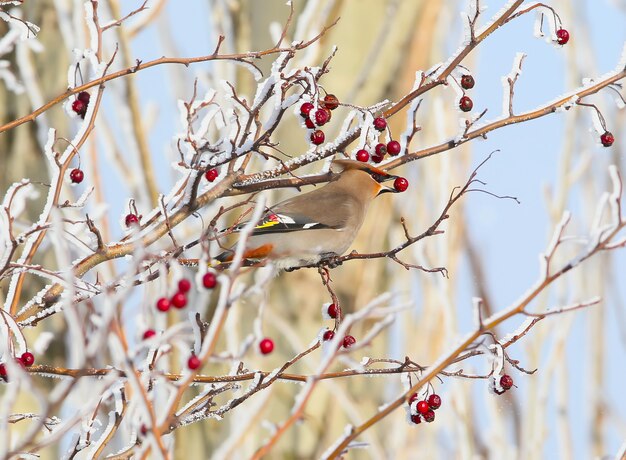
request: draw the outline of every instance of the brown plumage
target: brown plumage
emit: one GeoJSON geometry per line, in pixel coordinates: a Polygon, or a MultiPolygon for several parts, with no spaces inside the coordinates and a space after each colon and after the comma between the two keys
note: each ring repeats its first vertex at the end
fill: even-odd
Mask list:
{"type": "MultiPolygon", "coordinates": [[[[396,192],[381,183],[396,177],[368,164],[351,160],[335,160],[332,165],[333,172],[339,172],[331,181],[322,187],[294,196],[269,208],[246,241],[245,259],[260,259],[267,258],[273,260],[279,268],[288,268],[320,261],[323,258],[341,255],[346,251],[354,240],[364,220],[370,202],[379,194],[385,192],[396,192]]],[[[234,247],[217,256],[216,259],[223,262],[232,259],[234,247]]],[[[246,224],[240,224],[234,231],[240,230],[246,224]]]]}

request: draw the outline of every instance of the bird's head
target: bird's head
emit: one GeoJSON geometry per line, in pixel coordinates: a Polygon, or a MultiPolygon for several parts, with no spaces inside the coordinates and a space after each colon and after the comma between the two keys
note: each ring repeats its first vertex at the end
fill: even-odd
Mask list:
{"type": "Polygon", "coordinates": [[[395,188],[384,185],[384,182],[397,179],[399,176],[392,175],[370,164],[359,161],[344,159],[332,161],[331,169],[335,172],[339,174],[338,180],[354,183],[353,185],[369,192],[373,197],[387,192],[396,193],[400,191],[395,188]]]}

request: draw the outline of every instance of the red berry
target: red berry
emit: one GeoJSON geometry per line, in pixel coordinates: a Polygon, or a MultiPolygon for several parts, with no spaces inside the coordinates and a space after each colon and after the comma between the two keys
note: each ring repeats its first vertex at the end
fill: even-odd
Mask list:
{"type": "Polygon", "coordinates": [[[428,399],[428,404],[430,408],[430,409],[434,410],[438,409],[441,405],[441,398],[439,395],[435,394],[431,394],[428,399]]]}
{"type": "Polygon", "coordinates": [[[179,309],[184,308],[187,304],[187,299],[184,293],[180,292],[178,292],[172,297],[171,302],[174,307],[179,309]]]}
{"type": "Polygon", "coordinates": [[[215,168],[213,168],[208,170],[207,170],[205,174],[205,179],[206,177],[207,181],[212,182],[216,180],[219,175],[219,171],[215,168]]]}
{"type": "Polygon", "coordinates": [[[401,152],[401,144],[397,141],[393,140],[388,143],[386,147],[388,154],[394,156],[401,152]]]}
{"type": "Polygon", "coordinates": [[[202,363],[200,359],[194,354],[192,354],[189,358],[187,364],[189,369],[194,370],[195,370],[201,367],[202,363]]]}
{"type": "Polygon", "coordinates": [[[473,106],[473,101],[467,96],[463,96],[459,101],[459,108],[464,112],[468,112],[472,110],[473,106]]]}
{"type": "Polygon", "coordinates": [[[186,293],[190,291],[191,287],[191,283],[188,279],[184,278],[178,282],[178,288],[181,293],[186,293]]]}
{"type": "Polygon", "coordinates": [[[82,91],[78,94],[77,99],[81,101],[85,104],[88,104],[90,101],[90,95],[89,93],[85,91],[82,91]]]}
{"type": "Polygon", "coordinates": [[[310,138],[312,143],[316,145],[319,145],[323,143],[325,139],[325,135],[323,131],[319,130],[316,130],[311,133],[310,138]]]}
{"type": "Polygon", "coordinates": [[[422,414],[426,414],[430,409],[429,405],[428,405],[427,401],[423,400],[418,402],[416,408],[418,412],[422,414]]]}
{"type": "Polygon", "coordinates": [[[372,157],[372,161],[375,163],[379,163],[383,161],[384,157],[383,156],[373,155],[372,157]]]}
{"type": "Polygon", "coordinates": [[[0,364],[0,378],[6,379],[7,375],[7,372],[5,364],[1,363],[0,364]]]}
{"type": "Polygon", "coordinates": [[[326,330],[323,335],[323,340],[325,341],[329,341],[333,339],[335,334],[332,330],[326,330]]]}
{"type": "Polygon", "coordinates": [[[339,101],[337,97],[333,94],[327,94],[324,98],[323,102],[325,107],[331,110],[335,110],[339,105],[339,101]]]}
{"type": "Polygon", "coordinates": [[[366,149],[361,149],[357,151],[356,156],[357,161],[366,162],[369,160],[369,154],[366,149]]]}
{"type": "Polygon", "coordinates": [[[610,147],[614,142],[614,135],[610,132],[606,131],[600,136],[600,140],[603,146],[606,147],[610,147]]]}
{"type": "Polygon", "coordinates": [[[387,147],[386,145],[382,143],[378,143],[375,147],[375,156],[384,157],[387,153],[387,147]]]}
{"type": "Polygon", "coordinates": [[[262,354],[266,355],[272,352],[274,348],[274,343],[272,339],[268,338],[263,338],[259,343],[259,349],[262,354]]]}
{"type": "Polygon", "coordinates": [[[356,343],[356,339],[352,336],[350,335],[346,335],[343,340],[343,347],[345,348],[349,348],[356,343]]]}
{"type": "Polygon", "coordinates": [[[156,333],[153,329],[149,329],[145,331],[143,335],[143,339],[146,340],[155,336],[156,334],[156,333]]]}
{"type": "Polygon", "coordinates": [[[410,404],[417,400],[418,399],[418,395],[417,393],[413,393],[410,397],[409,400],[409,404],[410,404]]]}
{"type": "Polygon", "coordinates": [[[31,367],[34,363],[35,359],[33,354],[29,352],[24,352],[21,356],[21,362],[27,367],[31,367]]]}
{"type": "Polygon", "coordinates": [[[313,129],[315,128],[315,124],[309,117],[305,118],[305,126],[309,129],[313,129]]]}
{"type": "Polygon", "coordinates": [[[208,289],[212,289],[216,287],[217,283],[217,278],[215,274],[211,272],[208,272],[203,275],[202,282],[204,287],[208,289]]]}
{"type": "Polygon", "coordinates": [[[407,190],[409,185],[408,180],[402,177],[399,177],[394,180],[394,189],[398,191],[399,192],[403,192],[407,190]]]}
{"type": "Polygon", "coordinates": [[[557,40],[558,44],[563,45],[564,45],[569,42],[570,36],[569,32],[565,29],[560,29],[556,31],[557,40]]]}
{"type": "Polygon", "coordinates": [[[466,74],[467,75],[462,75],[461,80],[461,84],[462,88],[468,90],[473,88],[475,84],[475,81],[472,75],[466,74]]]}
{"type": "Polygon", "coordinates": [[[306,102],[302,104],[300,108],[300,113],[303,117],[307,117],[312,109],[314,108],[314,105],[313,104],[309,102],[306,102]]]}
{"type": "Polygon", "coordinates": [[[435,419],[435,415],[434,411],[429,409],[426,413],[423,414],[424,420],[429,423],[434,421],[435,419]]]}
{"type": "Polygon", "coordinates": [[[381,117],[378,117],[374,119],[373,124],[375,129],[379,131],[382,131],[386,129],[387,125],[387,123],[385,119],[381,117]]]}
{"type": "Polygon", "coordinates": [[[328,315],[332,318],[337,318],[339,311],[339,310],[336,304],[335,303],[331,303],[328,308],[327,311],[328,315]]]}
{"type": "Polygon", "coordinates": [[[513,385],[513,381],[512,377],[506,374],[500,378],[500,386],[505,390],[509,390],[513,385]]]}
{"type": "Polygon", "coordinates": [[[315,112],[315,121],[318,126],[321,126],[325,124],[329,121],[329,114],[330,112],[325,109],[321,108],[315,112]]]}
{"type": "Polygon", "coordinates": [[[77,99],[73,101],[72,106],[72,110],[79,115],[84,115],[86,112],[87,108],[87,104],[79,99],[77,99]]]}
{"type": "Polygon", "coordinates": [[[419,414],[412,414],[411,417],[411,421],[415,424],[420,424],[421,422],[421,416],[420,418],[419,414]]]}
{"type": "Polygon", "coordinates": [[[73,183],[77,183],[77,184],[82,182],[84,178],[84,174],[82,170],[78,168],[74,168],[70,173],[70,179],[73,183]]]}
{"type": "Polygon", "coordinates": [[[145,424],[142,424],[140,430],[141,435],[145,437],[147,434],[148,430],[145,424]]]}
{"type": "Polygon", "coordinates": [[[168,311],[171,305],[170,300],[164,297],[163,297],[159,299],[158,300],[156,305],[158,310],[164,312],[168,311]]]}
{"type": "Polygon", "coordinates": [[[135,225],[139,224],[139,220],[138,216],[132,213],[130,213],[125,216],[125,223],[126,227],[130,227],[131,225],[135,225]]]}

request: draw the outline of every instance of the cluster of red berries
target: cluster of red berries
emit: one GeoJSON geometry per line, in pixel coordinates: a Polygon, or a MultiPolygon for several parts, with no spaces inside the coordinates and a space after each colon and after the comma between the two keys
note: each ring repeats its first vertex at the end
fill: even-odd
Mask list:
{"type": "Polygon", "coordinates": [[[318,101],[318,109],[314,111],[315,107],[313,103],[309,102],[304,102],[300,107],[300,113],[303,118],[307,128],[313,130],[310,135],[310,139],[313,144],[319,145],[325,142],[325,134],[319,127],[323,126],[331,120],[332,116],[332,110],[335,110],[339,105],[339,100],[334,94],[326,94],[323,100],[318,101]]]}
{"type": "MultiPolygon", "coordinates": [[[[33,353],[27,351],[23,353],[20,357],[16,357],[15,362],[24,367],[29,367],[33,365],[35,360],[33,353]]],[[[0,379],[7,381],[8,379],[8,375],[6,367],[4,363],[0,363],[0,379]]]]}
{"type": "MultiPolygon", "coordinates": [[[[337,319],[340,315],[340,307],[334,303],[332,303],[326,308],[325,313],[332,319],[337,319]]],[[[342,344],[344,348],[349,348],[356,343],[356,339],[351,335],[346,335],[343,339],[342,344]]],[[[328,341],[332,340],[335,336],[335,332],[327,328],[322,335],[323,341],[328,341]]]]}
{"type": "MultiPolygon", "coordinates": [[[[395,156],[401,152],[401,144],[396,140],[390,140],[387,144],[379,143],[374,147],[374,153],[372,154],[365,149],[358,150],[356,154],[356,158],[358,161],[365,162],[369,161],[371,156],[372,163],[381,163],[386,155],[395,156]]],[[[384,131],[387,127],[387,121],[382,117],[376,117],[373,122],[374,129],[378,131],[384,131]]]]}
{"type": "Polygon", "coordinates": [[[81,91],[73,102],[72,105],[72,111],[73,111],[82,118],[84,119],[90,99],[90,94],[85,91],[81,91]]]}
{"type": "MultiPolygon", "coordinates": [[[[442,401],[440,396],[433,393],[427,399],[419,401],[415,404],[416,413],[411,415],[411,421],[415,424],[421,424],[422,418],[427,422],[433,422],[435,419],[435,412],[441,405],[442,401]]],[[[413,404],[419,398],[416,392],[409,398],[409,405],[413,404]]]]}
{"type": "MultiPolygon", "coordinates": [[[[186,294],[191,290],[191,283],[188,279],[184,278],[178,282],[178,291],[169,299],[166,297],[159,298],[156,303],[156,308],[162,312],[167,312],[171,306],[180,309],[184,308],[187,304],[187,298],[186,294]]],[[[215,274],[211,272],[207,272],[202,279],[203,286],[207,289],[212,289],[216,287],[217,283],[217,278],[215,274]]]]}
{"type": "MultiPolygon", "coordinates": [[[[471,98],[467,95],[463,95],[459,101],[459,108],[464,112],[470,112],[473,108],[473,102],[471,98]]],[[[475,85],[475,81],[472,75],[468,74],[465,74],[461,76],[460,82],[461,86],[464,90],[472,89],[475,85]]]]}
{"type": "Polygon", "coordinates": [[[494,387],[494,392],[499,395],[504,393],[510,389],[514,386],[514,382],[512,377],[507,374],[503,374],[500,378],[499,384],[502,389],[502,391],[501,391],[494,387]]]}

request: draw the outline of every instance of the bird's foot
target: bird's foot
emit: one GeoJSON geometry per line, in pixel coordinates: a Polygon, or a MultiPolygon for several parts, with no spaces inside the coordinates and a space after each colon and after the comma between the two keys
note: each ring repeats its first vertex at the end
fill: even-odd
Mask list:
{"type": "Polygon", "coordinates": [[[328,253],[324,254],[319,262],[319,266],[326,267],[332,269],[337,267],[341,265],[343,261],[342,262],[341,256],[335,253],[328,253]]]}

